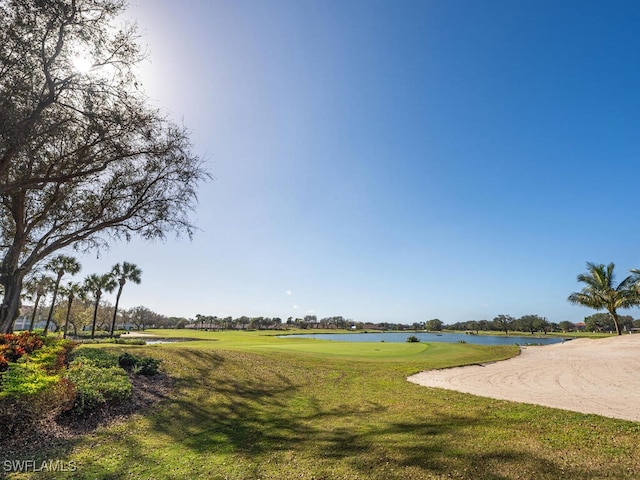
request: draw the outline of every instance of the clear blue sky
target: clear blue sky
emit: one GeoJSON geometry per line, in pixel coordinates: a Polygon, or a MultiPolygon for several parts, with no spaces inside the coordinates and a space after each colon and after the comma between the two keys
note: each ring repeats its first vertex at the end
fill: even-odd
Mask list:
{"type": "Polygon", "coordinates": [[[200,229],[193,238],[154,243],[118,244],[99,258],[85,257],[82,275],[108,270],[112,264],[127,259],[143,268],[143,284],[126,288],[121,301],[125,308],[141,304],[166,315],[270,316],[341,315],[355,320],[410,323],[437,317],[446,323],[493,318],[499,314],[539,314],[553,321],[579,321],[593,311],[568,304],[567,295],[580,289],[575,276],[585,270],[585,262],[616,263],[620,280],[630,268],[640,267],[640,214],[635,196],[640,176],[640,5],[635,1],[511,1],[201,0],[133,0],[129,12],[137,20],[151,55],[142,72],[143,84],[155,103],[191,129],[195,151],[206,158],[215,180],[203,186],[195,219],[200,229]]]}

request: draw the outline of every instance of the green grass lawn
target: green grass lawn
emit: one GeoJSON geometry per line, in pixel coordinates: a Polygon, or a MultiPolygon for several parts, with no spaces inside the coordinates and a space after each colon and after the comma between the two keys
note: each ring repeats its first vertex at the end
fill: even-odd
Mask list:
{"type": "MultiPolygon", "coordinates": [[[[198,337],[200,341],[140,347],[106,346],[163,359],[162,369],[178,380],[170,399],[147,411],[83,437],[55,452],[42,452],[42,458],[53,458],[75,463],[78,471],[50,473],[49,478],[234,479],[537,479],[565,479],[640,478],[640,424],[546,408],[482,398],[454,392],[417,386],[406,381],[406,376],[424,369],[493,361],[516,355],[516,346],[486,347],[468,344],[445,344],[339,343],[300,338],[279,338],[255,332],[227,332],[219,333],[172,331],[162,335],[198,337]]],[[[8,478],[31,478],[29,474],[13,474],[8,478]]],[[[47,474],[31,474],[33,478],[47,478],[47,474]]]]}

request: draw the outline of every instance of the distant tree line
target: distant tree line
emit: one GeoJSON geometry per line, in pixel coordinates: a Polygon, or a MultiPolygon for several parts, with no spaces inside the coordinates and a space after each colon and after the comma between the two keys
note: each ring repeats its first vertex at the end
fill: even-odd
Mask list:
{"type": "MultiPolygon", "coordinates": [[[[536,333],[561,332],[570,332],[580,330],[591,332],[616,332],[616,326],[611,315],[607,313],[597,313],[584,318],[583,325],[564,320],[558,323],[550,322],[546,318],[535,315],[526,315],[519,318],[515,318],[508,315],[500,315],[492,320],[475,320],[450,324],[445,326],[444,329],[477,332],[501,331],[506,332],[512,331],[536,333]]],[[[618,317],[619,325],[623,331],[630,331],[634,328],[640,328],[640,320],[627,315],[618,317]]]]}
{"type": "Polygon", "coordinates": [[[353,321],[340,316],[327,317],[318,319],[316,315],[308,315],[302,318],[289,317],[285,320],[279,317],[254,317],[242,316],[235,318],[229,316],[225,317],[197,314],[195,319],[189,321],[191,328],[202,329],[213,329],[217,330],[242,329],[260,330],[271,329],[294,328],[309,329],[313,328],[330,329],[347,329],[357,324],[353,321]]]}
{"type": "MultiPolygon", "coordinates": [[[[584,318],[585,330],[591,332],[613,332],[617,330],[613,319],[611,315],[607,313],[598,313],[584,318]]],[[[627,315],[620,315],[618,318],[619,325],[622,331],[629,331],[635,328],[640,328],[640,319],[635,319],[631,316],[627,315]]]]}
{"type": "MultiPolygon", "coordinates": [[[[507,333],[511,331],[528,332],[532,334],[539,333],[545,333],[560,330],[559,325],[550,322],[544,317],[537,315],[531,314],[516,318],[509,315],[500,314],[491,320],[473,320],[454,323],[446,326],[445,329],[468,331],[479,333],[481,331],[499,331],[507,333]]],[[[576,326],[571,322],[572,328],[576,326]]]]}

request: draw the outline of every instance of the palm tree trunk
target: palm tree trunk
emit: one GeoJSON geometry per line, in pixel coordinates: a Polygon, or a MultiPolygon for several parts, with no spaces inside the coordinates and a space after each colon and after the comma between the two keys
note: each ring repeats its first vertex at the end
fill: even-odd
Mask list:
{"type": "Polygon", "coordinates": [[[92,326],[91,339],[93,339],[95,335],[95,331],[97,316],[97,312],[99,304],[100,298],[100,296],[96,296],[96,301],[94,306],[94,310],[92,326]]]}
{"type": "Polygon", "coordinates": [[[622,334],[619,326],[618,316],[616,310],[613,310],[610,312],[614,322],[616,330],[617,335],[621,335],[622,334]]]}
{"type": "Polygon", "coordinates": [[[110,332],[110,336],[113,337],[115,328],[117,313],[118,309],[119,301],[123,287],[121,283],[117,293],[112,322],[110,332]]]}
{"type": "Polygon", "coordinates": [[[67,334],[69,321],[70,313],[73,300],[72,296],[68,301],[68,309],[66,315],[64,329],[63,335],[63,339],[67,339],[67,334]]]}
{"type": "Polygon", "coordinates": [[[56,283],[54,289],[52,302],[48,315],[43,334],[46,336],[48,331],[49,325],[51,321],[55,307],[55,304],[58,291],[60,282],[62,276],[58,275],[56,283]]]}
{"type": "Polygon", "coordinates": [[[36,299],[34,303],[34,310],[33,310],[28,331],[31,332],[33,331],[35,320],[35,318],[38,306],[40,299],[40,295],[36,295],[36,299]]]}

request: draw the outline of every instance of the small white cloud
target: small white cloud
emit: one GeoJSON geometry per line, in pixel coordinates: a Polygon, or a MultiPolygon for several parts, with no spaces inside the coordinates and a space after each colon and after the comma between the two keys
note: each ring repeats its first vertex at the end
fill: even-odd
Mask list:
{"type": "Polygon", "coordinates": [[[292,295],[292,291],[290,290],[286,290],[285,294],[286,293],[288,295],[292,295]]]}
{"type": "Polygon", "coordinates": [[[291,308],[296,309],[300,307],[297,305],[293,305],[293,307],[291,308]]]}

